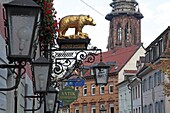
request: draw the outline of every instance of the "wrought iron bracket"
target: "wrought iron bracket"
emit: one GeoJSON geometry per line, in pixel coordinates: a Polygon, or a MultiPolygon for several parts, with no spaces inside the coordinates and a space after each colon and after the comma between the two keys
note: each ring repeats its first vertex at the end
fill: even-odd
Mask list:
{"type": "Polygon", "coordinates": [[[60,77],[66,76],[71,74],[75,69],[80,67],[83,63],[93,63],[95,60],[95,56],[99,55],[100,53],[100,61],[102,58],[102,51],[101,49],[93,48],[94,49],[80,50],[59,50],[53,49],[55,50],[50,50],[52,54],[51,53],[52,67],[53,67],[52,70],[52,75],[60,77]]]}
{"type": "MultiPolygon", "coordinates": [[[[40,99],[39,104],[40,105],[36,108],[33,108],[36,106],[32,106],[34,107],[29,109],[24,109],[24,111],[36,111],[40,109],[42,105],[43,100],[42,100],[44,96],[40,94],[41,95],[31,96],[25,96],[25,98],[31,98],[35,99],[35,98],[39,99],[38,98],[40,99]]],[[[34,101],[35,100],[33,100],[33,101],[34,101]]]]}
{"type": "Polygon", "coordinates": [[[10,91],[18,88],[18,86],[20,82],[20,80],[22,76],[26,71],[25,67],[26,63],[26,61],[18,61],[20,62],[16,62],[14,65],[2,64],[1,63],[0,68],[4,68],[2,69],[7,68],[13,68],[14,72],[13,70],[13,73],[16,74],[15,83],[15,85],[9,88],[0,88],[0,91],[10,91]],[[15,70],[15,69],[18,69],[16,73],[15,70]]]}

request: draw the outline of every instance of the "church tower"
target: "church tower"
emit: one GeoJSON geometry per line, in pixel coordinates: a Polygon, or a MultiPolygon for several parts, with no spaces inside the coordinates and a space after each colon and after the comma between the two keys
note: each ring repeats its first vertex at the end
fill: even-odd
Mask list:
{"type": "Polygon", "coordinates": [[[143,17],[143,16],[140,12],[138,5],[138,3],[134,0],[113,0],[113,2],[109,5],[113,8],[112,9],[111,13],[107,14],[105,18],[110,21],[109,35],[108,40],[108,44],[107,46],[108,50],[112,50],[116,48],[122,48],[135,45],[140,45],[141,43],[141,20],[143,17]]]}

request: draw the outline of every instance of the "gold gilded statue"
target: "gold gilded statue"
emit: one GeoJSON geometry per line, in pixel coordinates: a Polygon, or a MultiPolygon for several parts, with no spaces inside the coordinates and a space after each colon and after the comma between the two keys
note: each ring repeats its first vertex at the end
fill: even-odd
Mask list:
{"type": "Polygon", "coordinates": [[[88,34],[87,33],[83,33],[82,30],[85,25],[90,25],[95,26],[96,24],[93,20],[93,18],[88,15],[69,15],[64,17],[60,20],[59,25],[59,38],[66,38],[71,39],[84,38],[88,38],[88,34]],[[75,28],[75,34],[73,35],[65,36],[65,34],[68,29],[69,28],[75,28]]]}

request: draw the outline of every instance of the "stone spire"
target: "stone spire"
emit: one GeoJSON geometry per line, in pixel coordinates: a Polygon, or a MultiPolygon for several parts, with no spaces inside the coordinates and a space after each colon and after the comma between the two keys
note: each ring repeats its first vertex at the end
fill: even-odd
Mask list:
{"type": "Polygon", "coordinates": [[[112,50],[116,48],[121,48],[136,45],[141,45],[141,20],[143,17],[143,16],[140,12],[138,5],[138,3],[134,0],[113,0],[113,2],[109,5],[113,8],[112,9],[111,13],[107,14],[105,18],[110,21],[110,27],[109,31],[108,44],[107,46],[108,50],[112,50]]]}

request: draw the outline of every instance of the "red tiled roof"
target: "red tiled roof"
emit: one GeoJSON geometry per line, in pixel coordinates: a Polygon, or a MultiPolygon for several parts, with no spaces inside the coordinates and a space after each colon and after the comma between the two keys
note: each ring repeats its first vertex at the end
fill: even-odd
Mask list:
{"type": "MultiPolygon", "coordinates": [[[[116,62],[116,66],[113,66],[110,71],[109,73],[117,72],[121,71],[119,70],[122,69],[122,68],[135,53],[138,50],[139,46],[130,46],[132,47],[121,48],[111,51],[103,52],[102,55],[103,62],[107,63],[110,62],[116,62]]],[[[99,55],[95,57],[95,62],[93,63],[98,63],[100,61],[100,57],[99,55]]],[[[90,75],[90,71],[87,71],[85,75],[83,76],[88,76],[90,75]]],[[[89,66],[93,64],[87,63],[83,64],[89,66]]]]}

